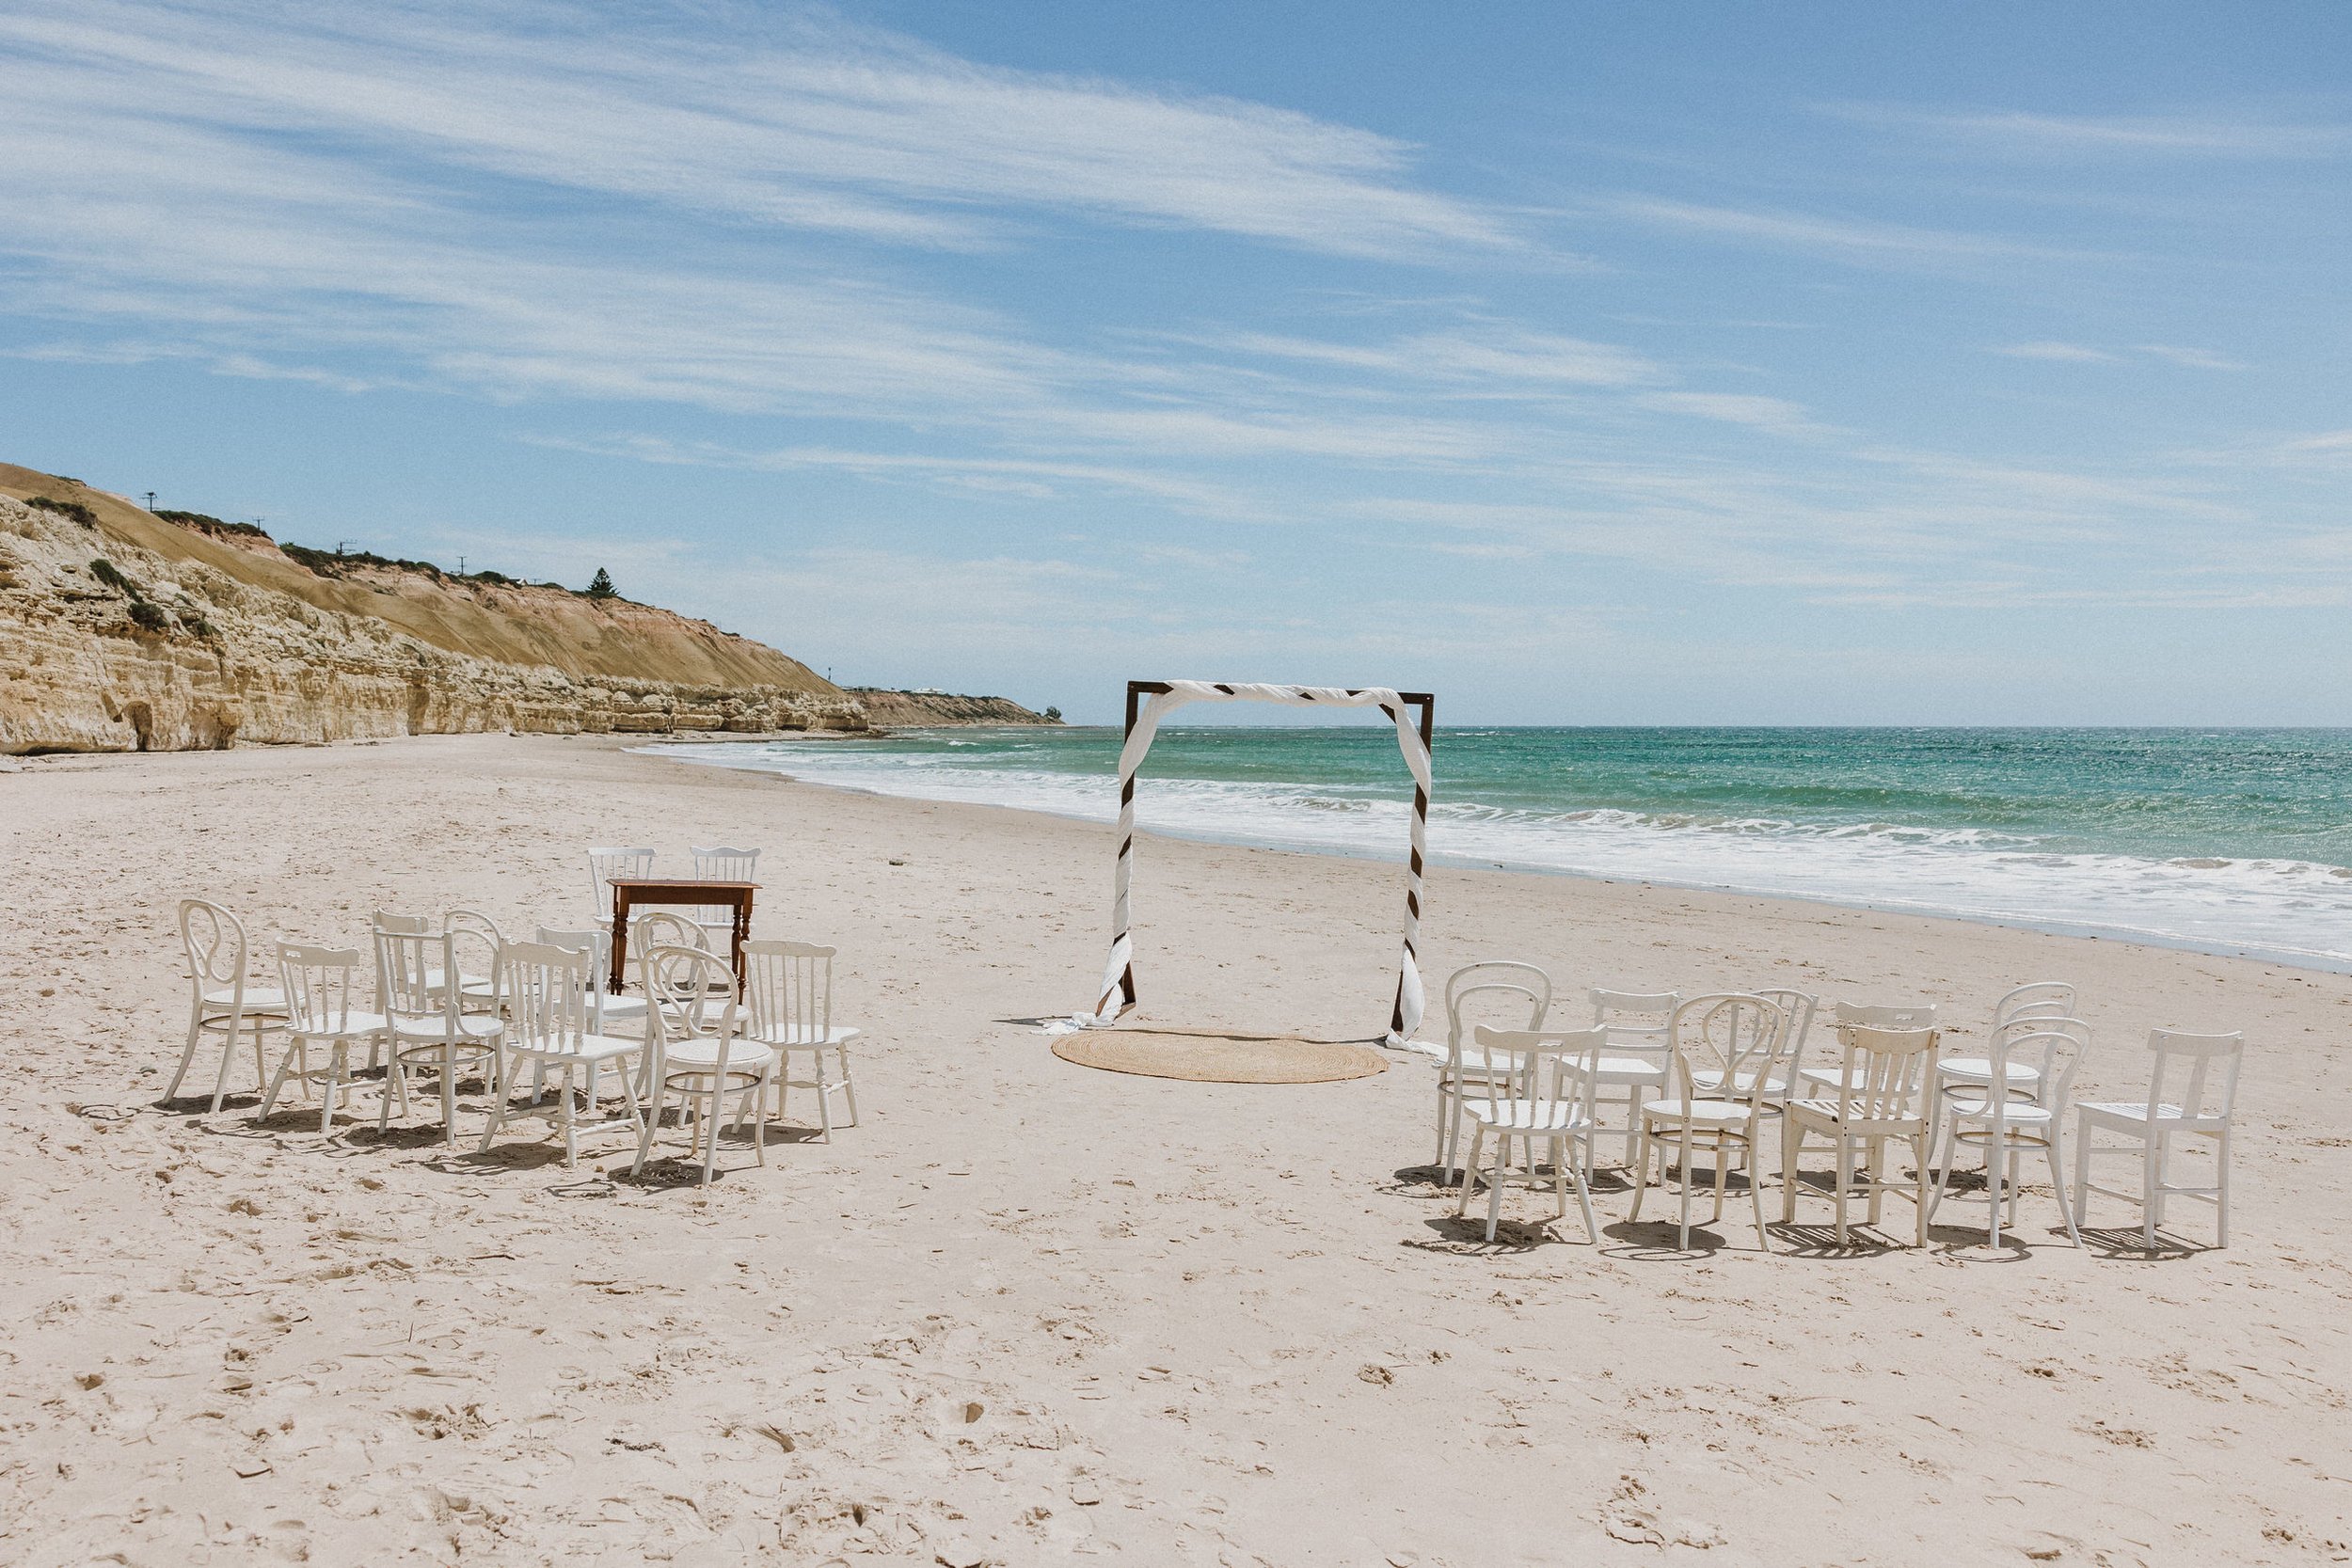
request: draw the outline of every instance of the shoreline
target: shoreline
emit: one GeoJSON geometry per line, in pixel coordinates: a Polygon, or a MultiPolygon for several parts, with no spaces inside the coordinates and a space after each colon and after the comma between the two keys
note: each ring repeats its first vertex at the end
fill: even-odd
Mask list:
{"type": "MultiPolygon", "coordinates": [[[[1569,868],[1504,862],[1432,850],[1429,865],[1617,886],[1651,887],[1958,923],[1963,925],[2274,964],[2325,974],[2352,974],[2352,958],[2249,944],[2220,944],[2120,926],[2046,920],[1857,897],[1844,897],[1652,877],[1606,876],[1569,868]]],[[[697,739],[654,740],[633,737],[627,751],[685,765],[763,775],[801,785],[880,800],[1003,811],[1101,827],[1104,820],[1040,806],[941,800],[710,759],[663,755],[663,746],[705,744],[697,739]]],[[[1138,829],[1142,837],[1344,860],[1364,864],[1402,863],[1343,847],[1229,836],[1163,828],[1138,829]]],[[[784,736],[747,738],[767,741],[836,737],[784,736]]],[[[887,739],[887,733],[838,736],[843,739],[887,739]]]]}

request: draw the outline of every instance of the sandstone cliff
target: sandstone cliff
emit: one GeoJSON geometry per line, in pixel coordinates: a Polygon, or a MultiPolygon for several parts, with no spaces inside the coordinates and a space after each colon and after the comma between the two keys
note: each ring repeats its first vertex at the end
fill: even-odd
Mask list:
{"type": "Polygon", "coordinates": [[[935,691],[848,688],[848,694],[858,701],[871,725],[886,728],[899,728],[953,725],[1041,725],[1060,723],[1058,716],[1047,717],[1003,697],[954,695],[935,691]]]}
{"type": "Polygon", "coordinates": [[[56,750],[163,750],[500,729],[557,733],[866,729],[859,703],[776,650],[653,607],[389,563],[306,567],[262,535],[177,526],[72,482],[0,465],[0,753],[56,750]]]}

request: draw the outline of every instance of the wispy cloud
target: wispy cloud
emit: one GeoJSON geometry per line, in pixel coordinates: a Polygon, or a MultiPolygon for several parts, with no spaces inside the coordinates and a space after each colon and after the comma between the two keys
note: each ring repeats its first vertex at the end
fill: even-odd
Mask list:
{"type": "Polygon", "coordinates": [[[2121,356],[2106,351],[2083,345],[2055,341],[2035,341],[1994,347],[1991,352],[2004,356],[2066,363],[2090,363],[2109,364],[2119,362],[2121,356]]]}
{"type": "Polygon", "coordinates": [[[2085,259],[2083,252],[2002,237],[1862,219],[1734,208],[1648,197],[1623,197],[1603,203],[1604,210],[1629,220],[1727,243],[1753,243],[1869,265],[1917,264],[1943,266],[2020,261],[2075,261],[2085,259]]]}
{"type": "Polygon", "coordinates": [[[2240,372],[2249,368],[2242,362],[2202,349],[2161,344],[2140,344],[2115,351],[2058,341],[2036,341],[1995,346],[1989,352],[2005,356],[2055,362],[2110,365],[2152,358],[2182,367],[2224,372],[2240,372]]]}
{"type": "Polygon", "coordinates": [[[2086,117],[2011,110],[1940,111],[1887,104],[1838,103],[1822,105],[1823,112],[1864,122],[1926,133],[2004,151],[2040,155],[2148,154],[2221,158],[2333,158],[2352,155],[2352,123],[2265,119],[2252,114],[2216,112],[2134,117],[2086,117]]]}
{"type": "Polygon", "coordinates": [[[1840,434],[1836,428],[1815,420],[1800,404],[1771,396],[1693,392],[1647,393],[1639,399],[1641,406],[1747,427],[1784,437],[1807,439],[1840,434]]]}

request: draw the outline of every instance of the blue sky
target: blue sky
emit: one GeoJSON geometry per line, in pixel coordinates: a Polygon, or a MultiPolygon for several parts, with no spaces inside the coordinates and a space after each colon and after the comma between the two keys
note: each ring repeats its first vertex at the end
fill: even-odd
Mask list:
{"type": "Polygon", "coordinates": [[[11,4],[0,33],[0,456],[327,543],[581,582],[602,563],[630,594],[709,616],[852,680],[1000,692],[1107,720],[1129,674],[1425,686],[1462,721],[2352,723],[2352,8],[2340,5],[1803,6],[888,4],[837,8],[11,4]]]}

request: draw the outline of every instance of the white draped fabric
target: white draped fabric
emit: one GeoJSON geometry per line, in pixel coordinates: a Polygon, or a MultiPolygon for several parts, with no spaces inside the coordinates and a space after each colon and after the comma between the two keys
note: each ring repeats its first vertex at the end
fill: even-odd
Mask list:
{"type": "Polygon", "coordinates": [[[1113,912],[1113,938],[1100,996],[1092,1014],[1082,1014],[1071,1022],[1083,1026],[1108,1025],[1133,1005],[1131,895],[1135,847],[1135,779],[1163,720],[1174,710],[1192,703],[1252,701],[1304,706],[1380,708],[1393,721],[1402,755],[1417,787],[1410,826],[1410,857],[1397,997],[1387,1038],[1391,1045],[1403,1045],[1417,1028],[1424,1011],[1424,993],[1416,960],[1426,848],[1426,819],[1431,785],[1430,752],[1398,692],[1388,689],[1353,689],[1174,680],[1167,692],[1151,695],[1127,737],[1120,760],[1120,805],[1113,912]]]}

